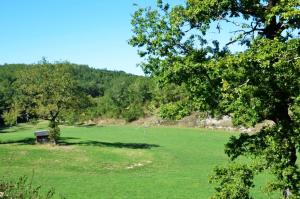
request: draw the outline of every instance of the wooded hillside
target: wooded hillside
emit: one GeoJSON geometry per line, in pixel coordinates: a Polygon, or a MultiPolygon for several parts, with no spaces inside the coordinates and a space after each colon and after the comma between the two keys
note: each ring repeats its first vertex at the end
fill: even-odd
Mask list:
{"type": "MultiPolygon", "coordinates": [[[[0,125],[13,125],[19,122],[27,122],[42,118],[43,119],[50,119],[44,114],[39,114],[38,103],[34,104],[35,96],[40,94],[42,91],[37,91],[36,84],[40,85],[49,80],[49,84],[53,84],[54,78],[61,82],[66,80],[61,73],[68,73],[70,78],[73,80],[76,88],[81,94],[75,94],[84,96],[85,98],[78,96],[81,100],[80,105],[74,110],[67,110],[60,115],[60,121],[68,123],[82,122],[90,119],[99,118],[122,118],[129,122],[148,115],[157,114],[165,118],[177,119],[186,116],[191,112],[191,107],[187,104],[188,96],[184,87],[176,86],[171,84],[158,87],[156,83],[152,78],[128,74],[122,71],[113,71],[91,68],[86,65],[79,65],[66,62],[60,63],[50,63],[43,61],[37,64],[6,64],[0,66],[0,125]],[[38,70],[46,64],[48,68],[47,70],[38,70]],[[54,68],[64,71],[54,74],[54,68]]],[[[48,88],[51,85],[46,85],[42,88],[44,97],[51,94],[48,88]]]]}

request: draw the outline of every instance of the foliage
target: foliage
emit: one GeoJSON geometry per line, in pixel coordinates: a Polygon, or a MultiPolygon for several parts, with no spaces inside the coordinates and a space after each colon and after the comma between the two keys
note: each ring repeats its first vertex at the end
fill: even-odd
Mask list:
{"type": "Polygon", "coordinates": [[[24,176],[22,178],[21,176],[17,182],[7,182],[3,180],[0,180],[0,198],[3,199],[12,199],[10,198],[17,199],[48,199],[53,198],[54,194],[55,193],[53,189],[49,190],[46,194],[42,194],[41,191],[41,186],[34,187],[32,184],[32,181],[29,182],[28,178],[24,176]]]}
{"type": "Polygon", "coordinates": [[[50,141],[52,141],[55,145],[60,136],[60,128],[58,126],[58,121],[54,121],[52,119],[49,123],[49,129],[50,127],[49,136],[50,141]]]}
{"type": "Polygon", "coordinates": [[[19,116],[19,112],[18,107],[17,109],[15,105],[11,110],[3,113],[4,124],[5,123],[7,125],[12,126],[16,124],[18,116],[19,116]]]}
{"type": "MultiPolygon", "coordinates": [[[[270,170],[277,178],[276,185],[273,190],[291,191],[293,197],[300,197],[300,178],[298,166],[296,163],[297,151],[300,147],[298,129],[300,122],[297,118],[297,107],[300,94],[300,41],[298,36],[300,25],[300,4],[298,0],[281,1],[277,0],[257,1],[233,1],[229,0],[216,1],[206,0],[202,1],[188,0],[182,5],[172,6],[157,0],[157,9],[149,8],[138,8],[133,15],[132,22],[134,34],[130,41],[131,45],[139,48],[139,54],[145,60],[141,65],[145,72],[158,78],[161,82],[170,83],[184,84],[190,93],[190,97],[196,110],[209,111],[211,115],[217,115],[228,114],[232,115],[234,123],[238,125],[252,126],[263,120],[272,120],[276,123],[273,128],[264,129],[256,135],[246,137],[242,135],[238,138],[232,138],[226,148],[227,153],[232,160],[241,155],[262,157],[260,163],[260,170],[270,170]],[[209,41],[209,33],[213,31],[222,32],[222,27],[226,24],[232,24],[233,29],[232,36],[225,45],[221,46],[220,41],[209,41]],[[230,49],[231,45],[235,45],[235,50],[238,44],[242,45],[242,50],[231,53],[230,49]]],[[[237,185],[236,190],[240,190],[239,186],[248,189],[252,187],[245,184],[241,186],[233,177],[231,185],[237,185]]],[[[223,184],[222,188],[217,190],[219,194],[231,190],[223,184]]],[[[246,195],[241,198],[250,198],[249,191],[245,191],[246,195]]],[[[235,169],[228,166],[228,173],[235,169]]]]}
{"type": "MultiPolygon", "coordinates": [[[[80,110],[80,108],[85,106],[88,102],[78,87],[76,81],[72,76],[72,72],[69,63],[59,63],[51,64],[45,61],[44,61],[39,64],[21,70],[17,73],[16,80],[13,84],[15,91],[13,98],[14,104],[26,115],[34,115],[41,118],[50,120],[50,138],[53,143],[55,143],[59,137],[59,129],[58,125],[63,112],[67,110],[71,110],[75,109],[80,110]]],[[[15,111],[12,107],[9,113],[5,114],[8,116],[12,116],[16,119],[15,111]]]]}
{"type": "Polygon", "coordinates": [[[131,105],[131,106],[127,108],[127,110],[122,113],[123,118],[125,118],[126,122],[131,122],[136,120],[144,116],[143,108],[141,104],[132,105],[134,104],[131,105]]]}
{"type": "MultiPolygon", "coordinates": [[[[186,100],[188,97],[186,90],[183,86],[172,85],[167,84],[162,87],[156,85],[156,81],[149,77],[136,76],[119,71],[109,71],[101,69],[94,69],[84,65],[79,65],[66,62],[60,63],[48,63],[45,60],[39,63],[31,65],[19,64],[18,65],[8,64],[0,66],[0,116],[0,126],[4,124],[3,118],[6,118],[7,125],[13,125],[17,122],[26,122],[39,119],[37,118],[47,119],[47,111],[50,106],[42,108],[39,104],[31,100],[37,92],[41,93],[40,84],[44,84],[48,80],[53,79],[54,83],[50,88],[53,90],[55,86],[60,87],[67,81],[59,81],[60,78],[72,79],[68,88],[72,87],[72,84],[76,86],[75,90],[81,93],[79,99],[76,109],[65,109],[59,113],[58,120],[70,125],[97,118],[119,118],[131,121],[146,116],[157,114],[162,105],[171,103],[175,104],[182,100],[186,100]],[[27,106],[20,106],[17,102],[21,102],[27,106]],[[24,93],[28,98],[21,97],[24,93]],[[48,74],[46,79],[44,75],[39,74],[48,74]],[[51,73],[46,71],[51,69],[51,73]],[[37,84],[38,80],[42,82],[37,84]],[[39,80],[34,77],[38,76],[39,80]]],[[[52,95],[53,91],[47,93],[41,96],[52,95]]],[[[57,103],[53,100],[53,104],[57,103]]]]}
{"type": "Polygon", "coordinates": [[[175,103],[171,103],[165,104],[160,107],[160,116],[163,118],[171,119],[173,120],[177,120],[182,119],[182,118],[191,114],[191,110],[190,110],[188,105],[184,102],[178,101],[180,102],[175,103]]]}
{"type": "Polygon", "coordinates": [[[224,168],[218,167],[214,169],[215,175],[209,180],[212,182],[216,182],[220,184],[216,189],[217,193],[211,198],[216,199],[226,199],[230,198],[234,199],[238,199],[242,198],[247,199],[252,199],[254,198],[250,196],[249,189],[253,187],[254,187],[253,180],[254,173],[252,168],[248,168],[247,165],[235,164],[229,166],[229,168],[224,168]]]}
{"type": "MultiPolygon", "coordinates": [[[[3,67],[5,66],[0,67],[0,116],[4,114],[4,112],[8,112],[12,103],[12,97],[14,93],[14,90],[12,85],[13,83],[16,79],[16,72],[24,67],[20,65],[15,65],[13,64],[9,66],[11,67],[3,67]]],[[[2,117],[0,117],[0,126],[4,124],[4,122],[2,117]]],[[[13,122],[8,122],[11,123],[13,122]]]]}
{"type": "Polygon", "coordinates": [[[158,109],[158,115],[163,118],[168,119],[176,120],[181,119],[186,116],[190,114],[193,110],[193,106],[191,106],[190,96],[189,95],[185,86],[186,85],[177,86],[179,85],[171,84],[158,85],[154,88],[153,95],[152,106],[157,109],[158,109]]]}

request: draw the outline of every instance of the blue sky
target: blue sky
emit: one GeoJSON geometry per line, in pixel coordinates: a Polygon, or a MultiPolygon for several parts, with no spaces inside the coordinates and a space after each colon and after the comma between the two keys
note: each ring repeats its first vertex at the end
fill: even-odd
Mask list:
{"type": "MultiPolygon", "coordinates": [[[[46,57],[50,61],[62,61],[66,60],[74,63],[83,64],[87,64],[92,67],[105,68],[112,70],[122,70],[130,73],[139,74],[143,74],[142,70],[135,66],[142,60],[138,57],[136,49],[126,44],[131,35],[131,27],[130,23],[131,15],[134,11],[133,3],[137,3],[140,5],[153,5],[157,0],[0,0],[0,64],[7,63],[37,63],[42,57],[46,57]]],[[[182,0],[173,0],[169,2],[182,2],[182,0]]]]}
{"type": "Polygon", "coordinates": [[[50,61],[54,61],[67,60],[71,62],[82,64],[87,64],[93,67],[104,68],[115,70],[123,70],[127,72],[138,74],[142,74],[142,70],[135,66],[140,61],[135,49],[129,46],[127,42],[131,34],[130,17],[134,10],[133,3],[136,1],[128,0],[27,0],[1,0],[0,3],[0,64],[7,63],[34,63],[40,60],[44,56],[50,61]]]}

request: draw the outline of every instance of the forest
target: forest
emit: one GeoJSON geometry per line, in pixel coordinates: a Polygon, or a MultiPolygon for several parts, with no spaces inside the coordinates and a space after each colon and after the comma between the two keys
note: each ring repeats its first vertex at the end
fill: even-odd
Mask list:
{"type": "Polygon", "coordinates": [[[164,118],[179,119],[191,113],[192,109],[188,104],[188,95],[184,86],[177,86],[173,84],[158,86],[153,78],[128,74],[121,71],[111,71],[100,69],[95,69],[85,65],[79,65],[66,62],[60,63],[49,63],[46,61],[36,64],[29,65],[23,64],[6,64],[0,66],[0,84],[1,88],[0,97],[1,104],[0,109],[0,126],[10,126],[18,123],[34,121],[38,119],[48,119],[46,115],[38,114],[38,108],[35,104],[30,107],[25,107],[24,102],[28,105],[36,100],[37,90],[35,86],[42,83],[40,82],[29,81],[28,78],[34,78],[36,68],[45,68],[50,73],[55,73],[53,78],[40,74],[41,80],[46,87],[41,88],[45,91],[51,88],[46,85],[47,80],[49,84],[53,84],[53,79],[57,79],[61,82],[68,81],[67,78],[74,80],[74,87],[76,87],[74,94],[79,104],[76,107],[76,111],[72,110],[66,110],[60,117],[61,122],[69,124],[81,123],[96,118],[111,118],[124,119],[129,122],[148,116],[157,115],[164,118]],[[55,72],[52,68],[59,68],[60,72],[55,72]],[[24,99],[24,93],[28,93],[27,99],[24,99]],[[83,95],[85,100],[80,99],[83,95]],[[63,74],[70,74],[67,77],[63,74]],[[23,77],[25,73],[28,77],[23,77]]]}

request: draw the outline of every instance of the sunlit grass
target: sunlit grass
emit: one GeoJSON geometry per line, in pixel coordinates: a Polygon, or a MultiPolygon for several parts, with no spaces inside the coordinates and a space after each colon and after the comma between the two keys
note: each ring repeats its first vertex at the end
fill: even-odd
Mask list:
{"type": "MultiPolygon", "coordinates": [[[[0,130],[0,162],[0,175],[6,178],[13,179],[23,175],[31,176],[34,172],[34,183],[42,185],[45,189],[54,187],[58,193],[68,198],[172,198],[209,198],[214,190],[213,185],[208,183],[209,176],[216,165],[226,164],[228,160],[224,153],[224,145],[233,133],[199,129],[177,128],[149,128],[133,126],[81,127],[62,127],[62,138],[60,146],[42,145],[34,145],[33,130],[46,128],[47,123],[43,122],[36,126],[30,125],[22,125],[13,128],[0,130]]],[[[255,190],[256,198],[266,198],[265,194],[258,195],[255,190]]],[[[262,182],[266,180],[263,175],[258,181],[262,182]]]]}

